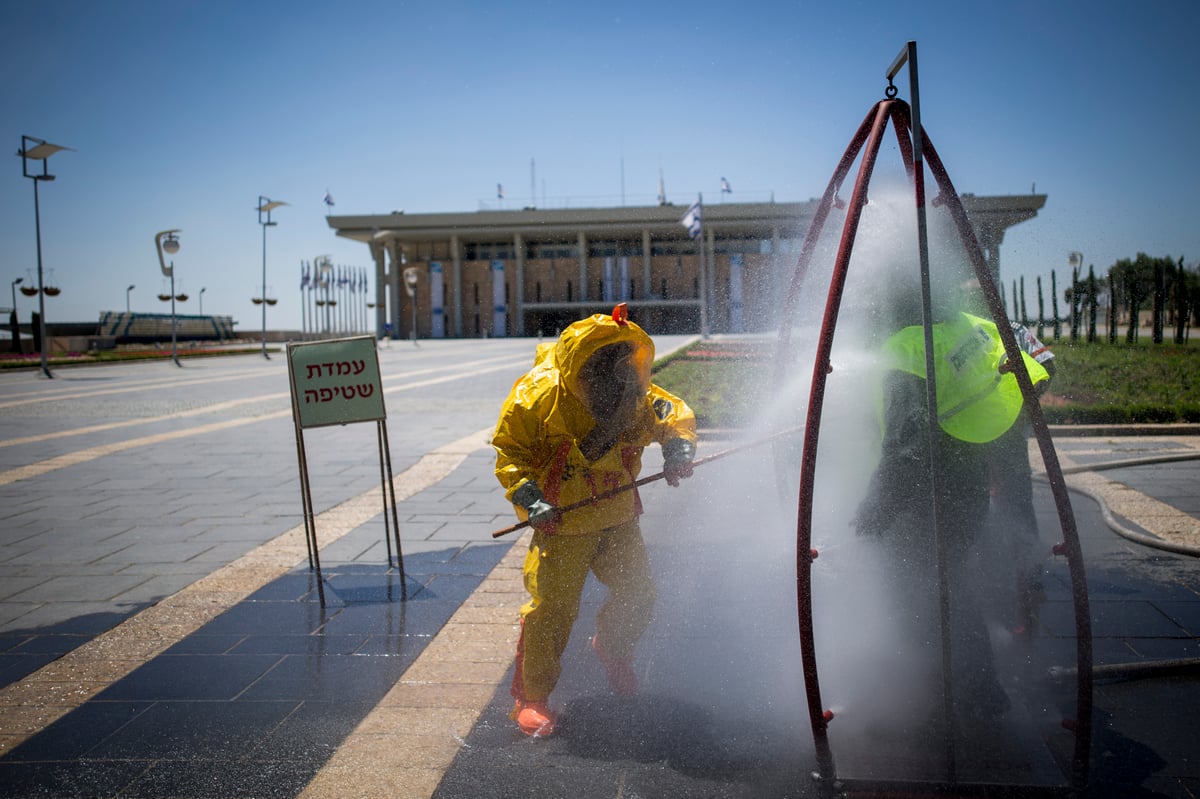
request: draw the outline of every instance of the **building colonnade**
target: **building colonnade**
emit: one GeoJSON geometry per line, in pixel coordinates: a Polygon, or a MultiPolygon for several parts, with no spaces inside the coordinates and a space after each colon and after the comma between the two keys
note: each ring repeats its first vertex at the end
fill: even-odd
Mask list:
{"type": "MultiPolygon", "coordinates": [[[[694,241],[679,222],[685,210],[677,206],[560,210],[481,211],[473,213],[411,214],[329,217],[328,224],[341,236],[368,244],[374,266],[376,334],[398,338],[548,336],[589,313],[609,311],[616,302],[628,302],[631,315],[652,334],[761,332],[774,329],[800,245],[818,203],[814,199],[804,203],[722,204],[703,207],[703,235],[694,241]]],[[[962,196],[993,276],[1000,276],[1000,248],[1006,228],[1037,215],[1046,195],[988,197],[962,196]]]]}

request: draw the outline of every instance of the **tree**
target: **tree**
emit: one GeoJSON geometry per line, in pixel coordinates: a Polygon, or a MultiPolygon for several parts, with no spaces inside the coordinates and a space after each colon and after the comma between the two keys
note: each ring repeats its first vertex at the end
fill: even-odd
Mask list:
{"type": "Polygon", "coordinates": [[[1121,259],[1108,270],[1114,292],[1113,303],[1122,305],[1128,313],[1128,325],[1126,341],[1132,343],[1137,337],[1141,309],[1148,298],[1152,301],[1152,328],[1156,343],[1162,342],[1162,319],[1165,301],[1178,278],[1175,271],[1175,260],[1170,257],[1153,258],[1141,252],[1133,259],[1121,259]]]}
{"type": "Polygon", "coordinates": [[[1082,293],[1082,289],[1079,278],[1079,266],[1073,268],[1072,275],[1072,284],[1071,288],[1068,292],[1066,298],[1070,304],[1071,313],[1070,324],[1070,338],[1073,342],[1078,340],[1079,336],[1080,310],[1080,297],[1082,293]]]}
{"type": "Polygon", "coordinates": [[[1166,271],[1169,267],[1173,271],[1174,264],[1168,259],[1165,266],[1161,259],[1157,259],[1154,265],[1154,285],[1152,299],[1152,342],[1160,345],[1163,341],[1166,292],[1166,271]]]}
{"type": "Polygon", "coordinates": [[[1038,312],[1037,335],[1039,339],[1044,339],[1044,315],[1045,311],[1044,302],[1044,298],[1041,277],[1040,275],[1036,277],[1038,312]]]}
{"type": "Polygon", "coordinates": [[[1087,296],[1086,300],[1088,312],[1087,341],[1093,344],[1096,340],[1097,304],[1098,306],[1097,289],[1097,281],[1095,275],[1094,268],[1089,265],[1088,277],[1086,283],[1087,296]]]}
{"type": "Polygon", "coordinates": [[[1117,330],[1118,316],[1116,300],[1115,301],[1116,293],[1114,290],[1114,278],[1111,273],[1106,278],[1107,287],[1109,300],[1108,304],[1106,321],[1108,333],[1108,344],[1115,344],[1117,340],[1117,330]]]}
{"type": "Polygon", "coordinates": [[[1050,294],[1051,298],[1053,319],[1054,338],[1056,341],[1061,338],[1061,318],[1059,313],[1057,289],[1056,272],[1051,271],[1051,290],[1050,294]]]}
{"type": "Polygon", "coordinates": [[[1177,260],[1171,292],[1172,304],[1171,310],[1175,328],[1174,333],[1174,343],[1182,344],[1187,343],[1190,324],[1194,315],[1200,321],[1200,272],[1189,272],[1184,266],[1182,257],[1177,260]]]}

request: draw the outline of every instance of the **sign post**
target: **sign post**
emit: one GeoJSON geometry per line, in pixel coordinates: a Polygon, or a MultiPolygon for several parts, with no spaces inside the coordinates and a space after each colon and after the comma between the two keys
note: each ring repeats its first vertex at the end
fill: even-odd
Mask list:
{"type": "Polygon", "coordinates": [[[407,599],[407,592],[386,423],[386,416],[375,339],[371,335],[326,341],[289,343],[287,350],[291,397],[297,445],[303,508],[310,569],[316,569],[321,606],[325,604],[304,435],[304,429],[372,421],[376,423],[379,452],[385,540],[389,569],[392,561],[392,543],[394,539],[402,599],[407,599]]]}

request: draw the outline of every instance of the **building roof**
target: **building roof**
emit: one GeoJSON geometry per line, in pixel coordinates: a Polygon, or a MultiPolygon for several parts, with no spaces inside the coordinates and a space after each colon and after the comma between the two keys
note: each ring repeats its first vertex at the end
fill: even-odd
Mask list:
{"type": "MultiPolygon", "coordinates": [[[[491,241],[511,239],[516,233],[537,240],[569,239],[581,233],[589,237],[637,238],[646,229],[657,238],[687,238],[687,232],[679,222],[688,206],[666,205],[606,208],[491,210],[463,212],[329,216],[326,223],[340,236],[369,244],[384,237],[406,241],[440,240],[455,236],[467,241],[491,241]]],[[[770,236],[775,229],[785,238],[804,234],[820,201],[812,199],[804,202],[764,203],[716,203],[703,205],[704,227],[718,236],[725,234],[770,236]]],[[[1003,230],[1035,216],[1047,200],[1044,194],[988,196],[962,195],[963,205],[975,226],[1003,230]]]]}

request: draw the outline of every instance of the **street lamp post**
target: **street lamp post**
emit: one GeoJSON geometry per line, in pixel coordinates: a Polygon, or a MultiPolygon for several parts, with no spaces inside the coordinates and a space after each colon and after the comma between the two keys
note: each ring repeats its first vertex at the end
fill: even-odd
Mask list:
{"type": "Polygon", "coordinates": [[[198,297],[199,299],[199,314],[203,316],[203,295],[206,291],[206,287],[201,287],[198,297]]]}
{"type": "Polygon", "coordinates": [[[23,135],[20,149],[17,154],[22,158],[24,176],[33,180],[35,200],[35,227],[37,247],[37,268],[39,303],[39,330],[41,371],[48,378],[54,378],[48,367],[46,329],[44,304],[45,288],[43,281],[43,266],[40,229],[40,214],[38,184],[42,181],[53,181],[56,177],[48,173],[48,158],[61,150],[72,150],[72,148],[51,144],[41,139],[23,135]],[[29,160],[40,160],[42,164],[41,174],[29,172],[29,160]]]}
{"type": "Polygon", "coordinates": [[[130,313],[130,292],[137,287],[136,285],[132,284],[127,287],[126,292],[126,298],[127,314],[130,313]]]}
{"type": "Polygon", "coordinates": [[[163,253],[165,252],[172,255],[178,251],[180,245],[177,235],[181,231],[177,228],[157,233],[155,237],[156,248],[163,276],[170,277],[171,325],[172,362],[181,367],[177,354],[176,313],[175,304],[176,300],[175,283],[173,269],[173,259],[170,265],[166,264],[163,253]]]}
{"type": "Polygon", "coordinates": [[[19,315],[17,310],[16,291],[16,286],[23,282],[23,278],[19,277],[12,281],[11,287],[12,293],[12,352],[16,354],[23,354],[23,348],[20,337],[20,330],[19,315]]]}
{"type": "Polygon", "coordinates": [[[277,224],[271,220],[271,210],[288,204],[280,201],[274,201],[260,195],[258,209],[258,220],[263,229],[262,264],[262,292],[261,296],[262,316],[262,356],[269,360],[266,342],[266,309],[268,304],[266,278],[266,232],[268,227],[277,224]]]}

